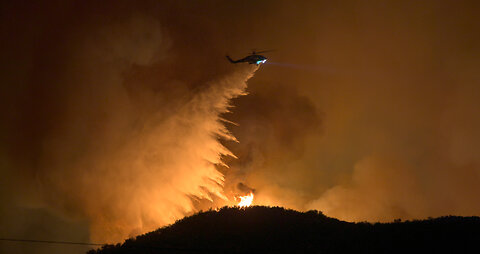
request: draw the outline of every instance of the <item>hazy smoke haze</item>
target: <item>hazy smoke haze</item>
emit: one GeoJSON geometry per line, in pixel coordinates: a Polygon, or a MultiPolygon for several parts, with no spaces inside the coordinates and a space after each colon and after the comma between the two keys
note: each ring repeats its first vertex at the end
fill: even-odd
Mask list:
{"type": "MultiPolygon", "coordinates": [[[[28,46],[39,47],[32,57],[33,63],[22,86],[5,87],[10,96],[17,92],[18,98],[6,97],[4,116],[12,118],[5,124],[4,165],[1,172],[13,181],[4,190],[13,194],[18,206],[46,208],[68,218],[85,221],[89,224],[91,240],[98,242],[114,242],[167,225],[194,211],[193,198],[210,200],[214,198],[228,199],[223,193],[224,176],[215,166],[223,164],[220,156],[234,156],[218,140],[236,140],[225,127],[220,115],[230,110],[230,100],[245,93],[246,82],[254,73],[256,66],[243,66],[228,70],[219,68],[214,75],[198,78],[187,74],[196,71],[195,59],[176,70],[172,69],[172,61],[182,63],[181,55],[176,55],[174,34],[170,35],[157,18],[147,13],[124,13],[120,11],[106,16],[83,12],[81,22],[74,21],[66,26],[54,24],[51,29],[60,29],[59,38],[41,38],[28,46]],[[149,82],[140,80],[145,76],[155,79],[149,82]],[[167,77],[177,70],[182,75],[167,77]]],[[[206,61],[209,56],[205,54],[201,60],[206,61]]]]}
{"type": "MultiPolygon", "coordinates": [[[[327,1],[244,1],[233,2],[213,1],[53,1],[45,4],[11,2],[1,4],[1,14],[0,168],[1,172],[1,233],[7,236],[33,238],[46,237],[78,240],[115,241],[156,228],[197,210],[231,204],[233,196],[248,190],[255,190],[254,204],[279,205],[301,210],[318,209],[330,216],[353,221],[383,221],[445,215],[480,215],[480,73],[480,23],[477,16],[480,5],[474,1],[331,2],[327,1]],[[262,65],[259,70],[247,64],[232,65],[224,58],[227,52],[235,59],[246,56],[252,48],[278,50],[265,54],[273,64],[262,65]]],[[[23,246],[18,252],[30,253],[32,249],[23,246]]],[[[0,247],[8,251],[11,246],[2,243],[0,247]]]]}

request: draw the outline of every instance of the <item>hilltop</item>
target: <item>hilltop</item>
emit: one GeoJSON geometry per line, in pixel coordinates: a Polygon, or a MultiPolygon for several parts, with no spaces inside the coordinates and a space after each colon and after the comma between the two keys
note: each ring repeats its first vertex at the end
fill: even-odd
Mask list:
{"type": "Polygon", "coordinates": [[[431,219],[386,223],[352,223],[330,218],[317,211],[300,212],[277,207],[254,206],[246,209],[232,208],[225,207],[217,211],[210,210],[182,219],[171,225],[126,241],[122,244],[104,246],[100,249],[88,251],[88,254],[132,253],[348,253],[357,252],[374,253],[425,252],[430,253],[438,251],[456,253],[474,250],[480,251],[478,244],[480,237],[480,217],[467,217],[449,216],[431,219]]]}

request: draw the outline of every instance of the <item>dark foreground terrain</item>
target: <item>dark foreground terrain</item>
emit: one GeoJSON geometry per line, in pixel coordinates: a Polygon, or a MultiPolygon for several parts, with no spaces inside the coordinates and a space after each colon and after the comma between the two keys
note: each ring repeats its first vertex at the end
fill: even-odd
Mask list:
{"type": "Polygon", "coordinates": [[[218,211],[207,211],[183,219],[170,226],[162,228],[126,241],[122,244],[104,246],[100,249],[88,251],[88,254],[127,253],[393,253],[480,253],[480,217],[462,217],[450,216],[432,219],[389,223],[350,223],[327,217],[316,211],[311,211],[304,213],[277,207],[272,208],[257,206],[245,209],[231,208],[223,208],[218,211]]]}

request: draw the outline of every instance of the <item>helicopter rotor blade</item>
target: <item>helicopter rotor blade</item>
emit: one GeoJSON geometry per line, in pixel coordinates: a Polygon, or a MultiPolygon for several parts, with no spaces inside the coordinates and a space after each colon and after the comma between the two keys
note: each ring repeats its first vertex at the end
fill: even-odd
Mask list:
{"type": "Polygon", "coordinates": [[[255,53],[259,54],[260,53],[264,53],[269,52],[276,51],[276,49],[270,49],[268,50],[256,51],[255,53]]]}

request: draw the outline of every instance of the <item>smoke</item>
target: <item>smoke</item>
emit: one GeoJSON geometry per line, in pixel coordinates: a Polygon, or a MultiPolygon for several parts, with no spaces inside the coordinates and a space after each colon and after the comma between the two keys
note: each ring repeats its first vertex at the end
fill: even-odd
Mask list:
{"type": "Polygon", "coordinates": [[[478,72],[479,36],[475,31],[480,25],[472,10],[478,10],[478,4],[463,2],[437,1],[420,4],[406,1],[399,4],[378,4],[330,3],[320,1],[316,3],[299,3],[294,9],[288,4],[278,4],[269,17],[273,24],[265,22],[256,35],[268,34],[269,40],[278,43],[269,47],[281,49],[271,54],[269,60],[253,82],[263,86],[252,85],[250,96],[237,99],[238,110],[233,117],[239,126],[232,127],[232,131],[241,143],[230,147],[240,160],[230,162],[233,174],[225,176],[227,180],[240,181],[256,189],[254,203],[285,206],[301,210],[317,209],[332,217],[352,221],[390,221],[396,219],[414,219],[446,215],[480,215],[479,185],[480,179],[478,122],[479,108],[478,72]],[[282,29],[272,33],[279,25],[282,29]]]}
{"type": "MultiPolygon", "coordinates": [[[[214,75],[196,74],[198,55],[191,55],[192,60],[179,61],[184,53],[177,31],[163,25],[160,19],[147,13],[125,13],[113,11],[98,16],[87,12],[79,14],[80,20],[62,20],[67,24],[48,24],[48,28],[36,28],[63,32],[53,40],[48,32],[34,39],[28,47],[35,47],[30,66],[25,66],[26,80],[19,80],[17,86],[11,83],[6,89],[2,115],[9,119],[2,126],[2,174],[13,181],[1,193],[14,193],[10,199],[14,206],[48,210],[70,220],[86,221],[90,229],[90,238],[97,242],[116,242],[169,224],[196,210],[192,198],[210,200],[214,198],[227,199],[223,192],[224,176],[218,169],[223,156],[234,156],[219,140],[236,140],[226,128],[221,115],[229,111],[231,99],[245,94],[246,82],[256,70],[256,66],[236,66],[230,69],[216,68],[217,62],[210,63],[216,71],[214,75]],[[144,77],[154,78],[147,81],[144,77]]],[[[200,57],[216,59],[217,55],[208,52],[200,57]]],[[[15,75],[5,75],[11,78],[23,70],[15,69],[15,75]]],[[[227,65],[223,58],[217,57],[222,65],[227,65]]],[[[56,15],[61,12],[49,10],[56,15]]]]}
{"type": "Polygon", "coordinates": [[[299,64],[287,63],[271,62],[272,61],[264,63],[266,65],[273,65],[286,68],[297,69],[303,70],[320,72],[333,74],[337,74],[340,72],[337,70],[320,66],[311,65],[299,64]]]}
{"type": "MultiPolygon", "coordinates": [[[[320,198],[310,202],[307,207],[321,210],[330,215],[352,221],[366,220],[371,221],[390,221],[396,218],[407,219],[416,219],[450,214],[468,216],[479,215],[478,197],[480,176],[478,150],[478,134],[471,128],[477,128],[479,123],[475,116],[478,112],[478,100],[473,98],[479,96],[478,89],[468,84],[459,84],[453,96],[436,90],[441,94],[437,101],[428,99],[434,105],[426,105],[424,100],[414,102],[415,107],[409,108],[403,107],[395,114],[402,114],[402,122],[394,115],[384,117],[398,126],[389,125],[385,128],[377,129],[369,134],[370,144],[366,143],[365,147],[371,154],[359,159],[354,165],[354,169],[350,178],[328,189],[320,198]]],[[[397,101],[395,105],[403,105],[397,101]]]]}
{"type": "Polygon", "coordinates": [[[235,195],[255,190],[254,204],[279,205],[301,210],[318,209],[331,216],[354,221],[383,221],[444,215],[480,215],[480,180],[479,91],[478,4],[461,1],[404,1],[400,3],[305,1],[291,5],[290,1],[245,1],[230,3],[219,1],[145,1],[65,1],[47,4],[1,3],[1,82],[0,167],[3,181],[1,187],[1,220],[5,234],[17,233],[20,237],[61,236],[72,226],[71,240],[91,238],[98,241],[115,241],[165,225],[194,211],[229,204],[235,195]],[[250,79],[256,68],[228,63],[223,56],[247,54],[249,48],[275,48],[279,51],[265,53],[270,60],[250,79]],[[239,96],[245,94],[247,79],[249,83],[248,96],[239,96]],[[47,233],[50,225],[56,233],[47,233]]]}

